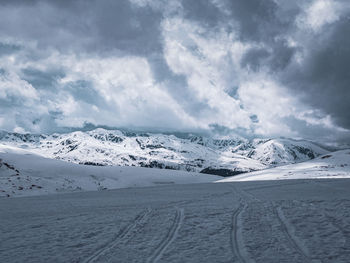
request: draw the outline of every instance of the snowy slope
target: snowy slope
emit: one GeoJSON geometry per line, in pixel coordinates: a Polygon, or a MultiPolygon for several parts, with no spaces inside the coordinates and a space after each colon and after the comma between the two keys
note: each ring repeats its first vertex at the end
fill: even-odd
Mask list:
{"type": "Polygon", "coordinates": [[[79,165],[58,160],[54,160],[45,158],[25,150],[8,146],[0,145],[0,197],[9,196],[19,196],[38,195],[65,192],[101,190],[132,187],[151,186],[165,184],[183,184],[192,183],[211,182],[219,179],[220,177],[212,175],[170,170],[165,170],[136,167],[126,167],[108,166],[104,167],[96,166],[79,165]]]}
{"type": "Polygon", "coordinates": [[[246,172],[264,169],[269,167],[299,162],[311,159],[328,152],[324,149],[309,141],[297,141],[289,139],[272,139],[268,140],[256,139],[251,141],[241,138],[233,138],[219,139],[190,135],[186,138],[180,138],[173,135],[146,133],[133,133],[117,130],[96,129],[88,132],[75,132],[64,134],[38,135],[11,133],[4,132],[0,133],[0,143],[26,149],[30,151],[48,158],[54,158],[81,164],[135,166],[173,169],[197,172],[214,173],[226,176],[246,172]]]}
{"type": "Polygon", "coordinates": [[[0,196],[20,196],[49,194],[63,192],[85,191],[148,186],[166,184],[180,184],[220,181],[224,182],[252,180],[299,179],[322,178],[337,178],[350,177],[350,150],[334,152],[307,162],[283,166],[229,177],[225,180],[220,180],[221,177],[200,173],[169,170],[152,169],[139,167],[135,167],[80,165],[42,157],[27,150],[10,146],[0,145],[0,196]]]}
{"type": "Polygon", "coordinates": [[[269,169],[238,175],[233,177],[229,177],[219,181],[220,182],[243,181],[270,180],[293,179],[310,179],[333,178],[350,178],[350,149],[333,152],[324,155],[312,160],[300,163],[287,165],[269,169]]]}
{"type": "Polygon", "coordinates": [[[327,150],[320,147],[312,142],[304,140],[280,139],[273,139],[265,140],[259,139],[255,139],[250,142],[252,147],[248,147],[242,149],[242,147],[238,147],[235,152],[239,154],[244,155],[250,158],[257,160],[266,165],[276,166],[305,161],[311,159],[313,159],[320,155],[328,152],[327,150]]]}
{"type": "Polygon", "coordinates": [[[0,262],[12,263],[31,262],[39,263],[54,262],[60,263],[73,262],[85,263],[90,262],[130,262],[141,263],[145,262],[172,263],[186,262],[217,263],[237,262],[276,263],[303,263],[307,262],[338,263],[348,263],[350,256],[350,208],[350,179],[322,180],[310,180],[242,182],[214,184],[169,185],[154,187],[120,189],[116,190],[18,198],[0,198],[0,219],[1,235],[0,262]]]}

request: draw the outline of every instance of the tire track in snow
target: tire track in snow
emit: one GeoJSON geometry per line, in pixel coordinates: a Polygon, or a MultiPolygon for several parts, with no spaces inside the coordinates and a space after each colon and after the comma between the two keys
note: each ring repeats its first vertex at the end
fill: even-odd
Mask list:
{"type": "Polygon", "coordinates": [[[178,234],[178,232],[182,224],[184,217],[184,209],[182,208],[176,210],[175,219],[174,217],[173,223],[168,233],[165,237],[157,247],[153,253],[148,259],[147,262],[157,262],[162,256],[171,243],[175,240],[178,234]]]}
{"type": "Polygon", "coordinates": [[[274,211],[279,222],[283,232],[284,232],[286,237],[288,238],[289,242],[298,253],[303,257],[303,261],[306,262],[320,262],[322,261],[316,259],[312,259],[309,253],[302,243],[294,233],[294,230],[286,218],[281,208],[282,207],[273,207],[274,211]]]}
{"type": "Polygon", "coordinates": [[[245,208],[245,206],[241,204],[237,209],[233,212],[232,217],[231,227],[230,240],[231,249],[234,256],[242,263],[249,262],[249,259],[246,259],[243,255],[241,245],[242,247],[242,241],[240,237],[238,235],[239,226],[240,224],[238,223],[240,214],[245,208]]]}
{"type": "Polygon", "coordinates": [[[127,240],[127,236],[132,230],[136,228],[138,224],[144,220],[150,214],[152,210],[149,207],[147,210],[142,212],[138,214],[132,222],[119,231],[119,233],[115,235],[115,237],[110,241],[101,247],[100,249],[96,250],[94,254],[82,262],[86,263],[93,262],[99,258],[100,256],[104,254],[110,250],[120,242],[122,241],[126,241],[127,240]]]}

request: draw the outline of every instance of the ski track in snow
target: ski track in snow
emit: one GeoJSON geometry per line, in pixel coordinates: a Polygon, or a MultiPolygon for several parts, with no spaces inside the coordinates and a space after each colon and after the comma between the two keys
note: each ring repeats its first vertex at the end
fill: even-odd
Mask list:
{"type": "Polygon", "coordinates": [[[230,242],[233,255],[239,260],[239,262],[243,263],[250,262],[243,255],[241,246],[243,242],[242,241],[238,235],[238,230],[239,232],[238,225],[239,227],[238,220],[240,219],[239,217],[242,212],[245,208],[245,206],[241,204],[233,213],[232,217],[231,228],[230,242]]]}
{"type": "Polygon", "coordinates": [[[178,232],[182,224],[184,217],[184,209],[182,208],[177,208],[173,223],[168,233],[165,237],[157,247],[153,253],[148,259],[147,262],[156,262],[161,258],[163,254],[169,246],[176,238],[178,234],[178,232]]]}
{"type": "Polygon", "coordinates": [[[244,241],[240,232],[242,230],[242,226],[243,222],[242,223],[241,215],[248,206],[249,202],[257,202],[261,201],[253,195],[243,190],[239,189],[233,185],[229,185],[239,197],[240,206],[233,212],[231,224],[230,239],[230,243],[232,252],[237,259],[242,263],[255,262],[254,260],[249,257],[244,245],[244,241]]]}
{"type": "Polygon", "coordinates": [[[126,226],[109,242],[96,251],[95,252],[94,254],[87,259],[82,262],[86,263],[95,262],[98,258],[110,250],[120,242],[128,240],[127,239],[127,237],[130,232],[137,227],[137,225],[141,222],[148,216],[149,216],[152,210],[149,207],[147,210],[142,212],[138,214],[132,222],[126,226]]]}
{"type": "Polygon", "coordinates": [[[316,259],[312,259],[309,253],[305,247],[304,247],[302,242],[299,239],[294,233],[295,232],[292,225],[291,226],[280,207],[275,207],[274,210],[283,232],[284,232],[286,237],[288,238],[289,242],[296,251],[304,258],[304,262],[320,262],[322,261],[316,259]]]}

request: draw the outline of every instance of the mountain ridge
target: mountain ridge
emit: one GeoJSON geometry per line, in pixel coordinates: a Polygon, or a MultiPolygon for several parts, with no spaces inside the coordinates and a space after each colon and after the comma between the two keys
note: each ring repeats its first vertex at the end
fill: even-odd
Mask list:
{"type": "Polygon", "coordinates": [[[145,132],[134,132],[118,130],[107,130],[99,128],[91,131],[75,131],[70,133],[46,135],[42,134],[26,134],[6,132],[0,132],[0,143],[26,149],[32,152],[48,158],[59,159],[75,163],[89,165],[134,166],[180,170],[216,174],[227,176],[235,175],[239,173],[255,171],[277,166],[305,161],[330,152],[311,141],[282,138],[276,139],[254,139],[250,140],[239,137],[220,139],[197,135],[193,135],[188,138],[180,138],[174,135],[145,132]]]}

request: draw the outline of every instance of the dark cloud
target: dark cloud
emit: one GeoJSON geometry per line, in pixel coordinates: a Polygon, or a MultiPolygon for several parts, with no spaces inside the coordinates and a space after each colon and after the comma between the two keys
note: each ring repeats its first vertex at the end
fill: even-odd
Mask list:
{"type": "Polygon", "coordinates": [[[263,1],[259,0],[255,0],[233,1],[229,0],[215,1],[211,0],[191,1],[182,0],[182,5],[184,9],[185,17],[189,19],[198,21],[202,24],[214,28],[225,26],[228,31],[236,30],[238,28],[239,37],[244,41],[250,41],[261,42],[274,41],[274,38],[292,27],[296,16],[300,12],[297,4],[284,3],[282,9],[279,2],[286,2],[283,0],[278,1],[272,0],[267,0],[263,1]]]}
{"type": "Polygon", "coordinates": [[[103,4],[99,1],[96,2],[92,16],[94,20],[94,28],[96,36],[99,41],[97,44],[100,47],[111,48],[115,48],[131,52],[134,54],[147,54],[161,51],[160,38],[160,24],[161,14],[157,13],[149,7],[139,8],[131,5],[129,1],[110,1],[103,4]]]}
{"type": "MultiPolygon", "coordinates": [[[[330,114],[339,126],[350,129],[350,75],[348,70],[350,58],[350,13],[344,14],[340,20],[327,26],[316,36],[311,40],[311,44],[302,48],[290,47],[284,38],[294,34],[296,30],[295,25],[295,20],[300,11],[300,5],[288,3],[284,1],[269,1],[250,0],[246,1],[227,1],[226,6],[231,11],[232,19],[238,23],[240,36],[243,41],[262,43],[262,48],[252,48],[242,58],[241,65],[257,72],[262,66],[269,69],[272,73],[280,72],[282,83],[286,84],[292,94],[302,97],[306,104],[321,110],[326,114],[330,114]],[[305,61],[300,65],[290,65],[297,50],[308,55],[305,61]]],[[[346,3],[341,1],[337,3],[346,3]]]]}
{"type": "Polygon", "coordinates": [[[295,55],[296,48],[288,46],[285,40],[279,40],[272,43],[268,48],[270,49],[264,48],[252,48],[247,51],[242,58],[241,62],[241,66],[250,69],[254,71],[259,71],[260,68],[263,67],[267,68],[273,72],[285,70],[284,69],[288,66],[292,60],[294,53],[295,55]]]}
{"type": "Polygon", "coordinates": [[[305,53],[307,53],[305,61],[301,64],[297,64],[292,68],[284,73],[284,82],[290,89],[303,98],[306,103],[324,111],[324,113],[331,115],[338,125],[350,129],[350,76],[349,72],[350,50],[350,19],[342,19],[337,22],[329,26],[317,36],[313,36],[312,42],[305,53]]]}
{"type": "Polygon", "coordinates": [[[280,41],[276,41],[272,47],[273,52],[269,62],[267,60],[267,65],[274,71],[279,71],[283,70],[289,65],[292,60],[294,53],[295,55],[296,48],[292,47],[289,47],[286,41],[284,40],[278,40],[280,41]]]}
{"type": "Polygon", "coordinates": [[[270,52],[263,48],[252,48],[246,52],[243,56],[241,60],[241,66],[244,67],[251,69],[255,71],[259,70],[260,67],[264,60],[270,56],[270,52]]]}
{"type": "Polygon", "coordinates": [[[244,1],[227,1],[226,4],[232,15],[232,17],[239,25],[239,32],[242,39],[252,41],[271,40],[275,36],[280,33],[281,27],[286,26],[276,15],[276,12],[278,7],[275,1],[271,0],[262,1],[258,0],[246,0],[244,1]]]}
{"type": "Polygon", "coordinates": [[[0,35],[27,40],[38,41],[39,46],[54,47],[62,51],[87,52],[103,53],[115,50],[120,50],[135,55],[146,55],[153,52],[157,52],[161,51],[160,37],[160,28],[161,14],[150,7],[139,8],[126,0],[115,1],[111,0],[95,1],[97,0],[85,1],[10,1],[0,2],[3,6],[0,17],[0,35]]]}
{"type": "Polygon", "coordinates": [[[0,42],[0,57],[4,55],[6,55],[14,53],[20,50],[22,48],[19,45],[11,44],[4,43],[0,42]]]}
{"type": "Polygon", "coordinates": [[[257,116],[257,115],[254,114],[250,116],[250,119],[253,121],[251,122],[258,123],[259,121],[259,120],[257,116]]]}
{"type": "Polygon", "coordinates": [[[210,27],[217,26],[220,21],[222,21],[223,15],[222,11],[210,0],[192,1],[183,0],[182,5],[184,10],[185,16],[187,19],[191,19],[199,21],[203,24],[210,27]]]}
{"type": "Polygon", "coordinates": [[[22,71],[22,79],[26,81],[31,84],[34,88],[38,89],[51,90],[55,90],[56,88],[56,84],[58,80],[63,78],[65,75],[64,71],[59,69],[55,69],[43,71],[34,68],[28,67],[30,68],[24,68],[20,71],[22,71]]]}
{"type": "Polygon", "coordinates": [[[286,123],[289,123],[292,130],[300,134],[302,134],[304,139],[314,140],[317,139],[321,142],[325,143],[328,142],[334,141],[334,138],[337,138],[338,141],[344,143],[349,142],[350,138],[350,133],[346,133],[339,131],[335,130],[331,127],[327,128],[323,127],[322,124],[310,125],[306,121],[298,119],[292,116],[290,116],[285,118],[286,123]]]}
{"type": "Polygon", "coordinates": [[[77,101],[82,101],[92,105],[95,105],[101,108],[105,108],[107,107],[107,103],[103,97],[98,93],[91,82],[84,80],[77,80],[79,81],[70,82],[64,85],[63,89],[73,96],[77,101]]]}
{"type": "Polygon", "coordinates": [[[249,43],[258,43],[260,47],[252,47],[243,57],[241,64],[244,67],[257,71],[262,65],[269,68],[273,71],[283,70],[290,63],[296,48],[289,47],[285,38],[289,31],[295,30],[295,20],[300,11],[299,7],[296,3],[292,4],[282,0],[279,1],[271,0],[262,1],[258,0],[234,1],[222,0],[224,1],[214,1],[206,0],[204,1],[183,1],[186,17],[200,22],[216,31],[218,27],[224,27],[229,33],[232,29],[237,33],[241,41],[249,43]]]}

